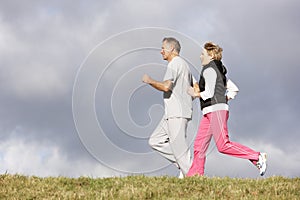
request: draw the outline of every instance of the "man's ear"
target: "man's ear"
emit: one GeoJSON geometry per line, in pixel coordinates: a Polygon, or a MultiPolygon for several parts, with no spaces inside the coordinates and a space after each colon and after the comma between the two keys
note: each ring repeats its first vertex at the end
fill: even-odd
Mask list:
{"type": "Polygon", "coordinates": [[[175,46],[174,48],[173,46],[171,51],[173,55],[179,55],[179,53],[175,50],[175,46]]]}
{"type": "Polygon", "coordinates": [[[174,45],[170,44],[170,52],[174,52],[175,48],[174,45]]]}

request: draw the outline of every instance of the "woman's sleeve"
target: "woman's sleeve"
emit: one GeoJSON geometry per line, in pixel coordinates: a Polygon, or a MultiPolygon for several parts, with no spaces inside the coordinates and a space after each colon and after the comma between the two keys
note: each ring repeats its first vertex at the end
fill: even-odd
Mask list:
{"type": "Polygon", "coordinates": [[[226,87],[227,89],[227,94],[226,94],[228,98],[233,99],[234,99],[237,94],[239,91],[238,87],[229,79],[228,78],[226,87]]]}
{"type": "Polygon", "coordinates": [[[203,72],[203,76],[205,80],[205,90],[201,92],[200,93],[201,98],[204,100],[208,99],[213,97],[214,95],[215,88],[217,76],[216,71],[212,68],[208,68],[203,72]]]}

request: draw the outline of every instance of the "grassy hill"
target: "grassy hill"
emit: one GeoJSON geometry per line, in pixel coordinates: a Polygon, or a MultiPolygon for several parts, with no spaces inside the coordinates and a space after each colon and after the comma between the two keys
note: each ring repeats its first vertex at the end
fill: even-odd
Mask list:
{"type": "Polygon", "coordinates": [[[94,178],[82,177],[78,178],[52,177],[43,178],[4,174],[0,176],[0,199],[233,199],[300,199],[300,178],[295,178],[273,177],[262,179],[215,178],[203,177],[195,177],[180,179],[173,177],[157,177],[131,176],[120,178],[94,178]]]}

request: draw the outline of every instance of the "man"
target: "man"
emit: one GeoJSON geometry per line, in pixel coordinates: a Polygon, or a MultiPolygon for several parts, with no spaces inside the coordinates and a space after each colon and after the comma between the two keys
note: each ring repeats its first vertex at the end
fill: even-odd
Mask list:
{"type": "Polygon", "coordinates": [[[187,124],[192,116],[192,97],[187,92],[193,82],[195,82],[189,69],[187,62],[179,56],[180,48],[181,48],[179,42],[174,38],[163,38],[161,53],[164,60],[168,61],[167,69],[163,81],[156,81],[146,74],[142,78],[143,82],[148,84],[160,91],[164,93],[164,98],[165,114],[163,118],[156,129],[150,137],[149,141],[149,145],[167,159],[176,165],[180,169],[181,175],[187,174],[191,164],[191,159],[190,154],[186,140],[186,134],[187,124]]]}

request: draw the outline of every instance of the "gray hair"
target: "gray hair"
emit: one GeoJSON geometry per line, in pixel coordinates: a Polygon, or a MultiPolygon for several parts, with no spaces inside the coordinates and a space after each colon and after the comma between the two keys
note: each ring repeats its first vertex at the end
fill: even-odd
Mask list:
{"type": "Polygon", "coordinates": [[[172,45],[173,46],[175,51],[179,54],[181,49],[181,48],[180,44],[178,40],[172,37],[165,37],[162,42],[166,42],[168,45],[172,45]]]}

